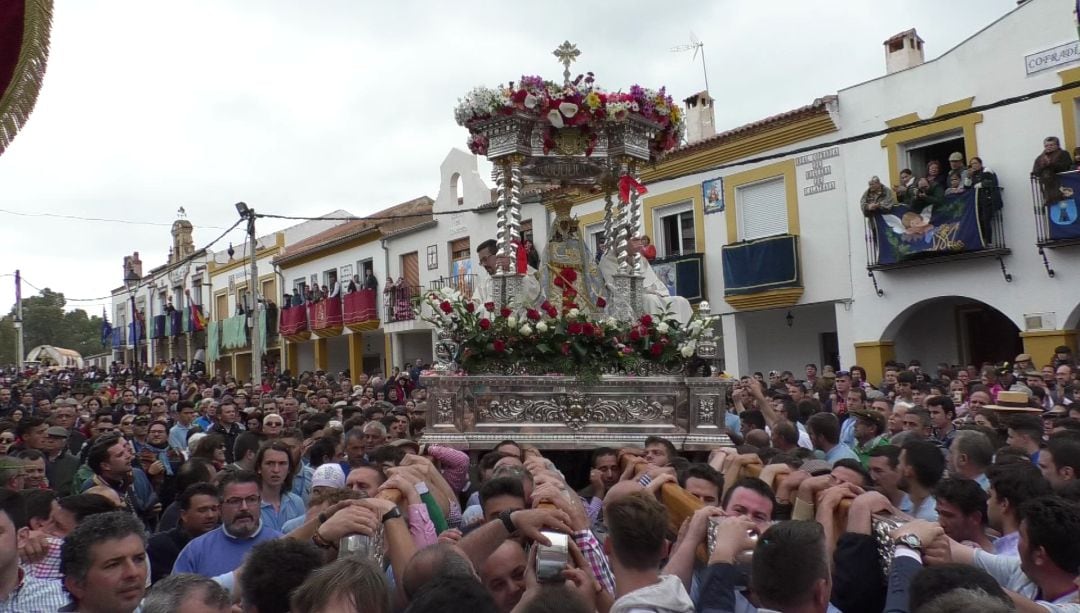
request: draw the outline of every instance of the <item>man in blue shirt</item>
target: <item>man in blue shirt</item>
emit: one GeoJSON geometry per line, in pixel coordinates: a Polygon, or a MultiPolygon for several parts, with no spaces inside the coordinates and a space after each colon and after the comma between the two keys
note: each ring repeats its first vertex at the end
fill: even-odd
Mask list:
{"type": "Polygon", "coordinates": [[[289,446],[280,441],[272,441],[263,445],[256,454],[255,465],[260,484],[261,506],[261,521],[264,526],[280,532],[287,521],[298,517],[303,517],[305,513],[305,506],[301,497],[291,491],[293,478],[296,468],[292,460],[289,446]]]}
{"type": "Polygon", "coordinates": [[[233,571],[241,565],[245,556],[257,543],[282,537],[281,533],[274,529],[264,526],[260,518],[261,497],[258,478],[254,473],[246,471],[232,471],[224,473],[219,485],[221,505],[222,526],[190,541],[179,554],[173,569],[174,573],[194,573],[209,577],[219,576],[233,571]]]}
{"type": "Polygon", "coordinates": [[[177,403],[177,423],[169,430],[169,447],[184,451],[188,450],[188,433],[193,428],[196,415],[193,402],[188,401],[181,401],[177,403]]]}
{"type": "Polygon", "coordinates": [[[811,416],[806,425],[808,433],[814,448],[824,453],[823,459],[831,466],[838,460],[846,458],[859,461],[858,455],[850,448],[839,442],[840,426],[837,417],[830,413],[818,413],[811,416]]]}
{"type": "Polygon", "coordinates": [[[943,476],[946,461],[939,447],[930,440],[907,440],[901,448],[898,469],[901,474],[899,488],[905,492],[898,509],[916,518],[931,521],[938,521],[936,500],[932,494],[934,488],[943,476]]]}

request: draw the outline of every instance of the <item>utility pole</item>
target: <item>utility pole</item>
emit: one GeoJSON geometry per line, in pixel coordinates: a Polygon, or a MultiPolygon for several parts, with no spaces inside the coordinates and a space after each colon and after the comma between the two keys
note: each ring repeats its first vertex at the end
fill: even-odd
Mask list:
{"type": "Polygon", "coordinates": [[[249,241],[250,269],[250,278],[249,289],[253,301],[251,339],[252,370],[251,377],[251,382],[253,390],[261,388],[261,378],[262,356],[261,339],[263,332],[260,328],[260,302],[258,298],[258,274],[256,249],[257,245],[255,223],[256,218],[255,211],[242,202],[238,202],[235,206],[242,219],[246,218],[248,223],[247,230],[249,241]]]}
{"type": "Polygon", "coordinates": [[[14,324],[16,332],[16,363],[20,373],[24,367],[24,338],[22,310],[21,287],[21,275],[20,270],[15,270],[15,277],[16,313],[14,324]]]}

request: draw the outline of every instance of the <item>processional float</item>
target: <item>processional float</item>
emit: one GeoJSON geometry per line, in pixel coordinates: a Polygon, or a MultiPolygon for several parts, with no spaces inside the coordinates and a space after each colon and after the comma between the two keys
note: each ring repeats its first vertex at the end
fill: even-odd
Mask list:
{"type": "Polygon", "coordinates": [[[450,287],[431,293],[418,300],[419,316],[436,328],[436,368],[422,377],[430,395],[424,440],[466,449],[487,449],[506,437],[543,449],[583,449],[598,446],[641,445],[648,435],[663,435],[681,449],[700,449],[732,444],[723,431],[729,382],[710,376],[718,356],[715,319],[704,301],[690,320],[679,322],[667,312],[646,312],[643,258],[633,246],[642,229],[642,196],[647,190],[638,177],[642,166],[656,163],[679,144],[684,128],[681,108],[664,92],[634,85],[627,91],[607,92],[598,86],[591,72],[572,78],[570,67],[580,53],[567,41],[553,52],[564,66],[561,83],[529,75],[500,87],[472,89],[455,108],[455,120],[469,131],[468,148],[492,161],[497,197],[497,262],[487,302],[480,304],[450,287]],[[529,196],[556,213],[542,271],[533,272],[524,264],[520,210],[529,196]],[[571,209],[575,203],[604,197],[603,244],[615,272],[602,279],[571,209]]]}

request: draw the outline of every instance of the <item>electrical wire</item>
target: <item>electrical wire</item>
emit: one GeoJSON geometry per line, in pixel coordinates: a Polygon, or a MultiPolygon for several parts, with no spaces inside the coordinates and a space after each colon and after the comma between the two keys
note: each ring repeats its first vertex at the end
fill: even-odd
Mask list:
{"type": "MultiPolygon", "coordinates": [[[[117,223],[133,225],[141,225],[171,227],[173,223],[127,220],[123,219],[91,217],[65,214],[44,212],[40,213],[32,213],[0,208],[0,213],[26,217],[37,217],[54,218],[84,221],[92,221],[117,223]]],[[[199,226],[214,229],[222,229],[218,226],[199,226]]]]}

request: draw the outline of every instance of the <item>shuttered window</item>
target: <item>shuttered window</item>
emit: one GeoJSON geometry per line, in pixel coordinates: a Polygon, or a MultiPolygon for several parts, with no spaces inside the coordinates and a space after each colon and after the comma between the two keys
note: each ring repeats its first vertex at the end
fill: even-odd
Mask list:
{"type": "Polygon", "coordinates": [[[788,222],[787,203],[784,179],[781,177],[748,185],[737,187],[736,196],[740,226],[740,240],[744,241],[789,233],[788,222]]]}

